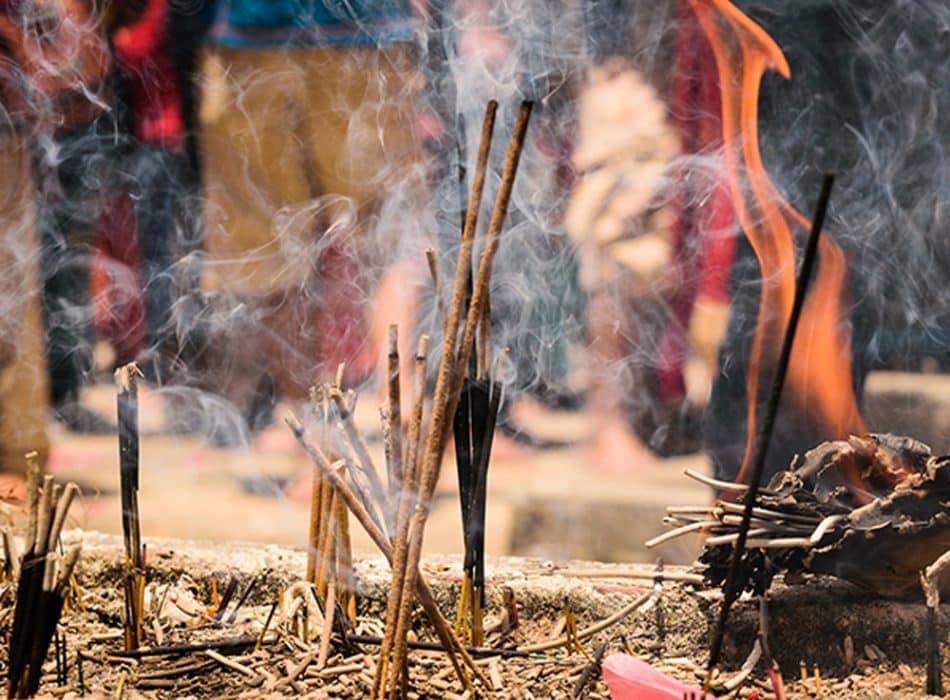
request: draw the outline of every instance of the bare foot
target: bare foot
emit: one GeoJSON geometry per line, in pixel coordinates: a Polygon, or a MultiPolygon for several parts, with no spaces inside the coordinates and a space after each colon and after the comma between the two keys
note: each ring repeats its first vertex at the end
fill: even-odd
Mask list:
{"type": "Polygon", "coordinates": [[[502,434],[500,431],[496,430],[492,439],[492,449],[490,457],[491,464],[504,463],[511,463],[525,457],[533,452],[532,448],[518,442],[502,434]]]}
{"type": "Polygon", "coordinates": [[[296,454],[300,449],[293,435],[283,420],[278,420],[259,433],[254,439],[253,445],[254,449],[265,452],[273,452],[285,454],[296,454]]]}
{"type": "Polygon", "coordinates": [[[560,410],[549,408],[537,401],[525,398],[520,398],[511,405],[510,415],[514,422],[529,434],[540,439],[560,443],[576,443],[592,438],[595,424],[590,413],[584,412],[560,410]]]}
{"type": "Polygon", "coordinates": [[[306,470],[302,472],[286,485],[283,490],[287,499],[296,503],[309,503],[312,495],[313,481],[312,471],[306,470]]]}
{"type": "Polygon", "coordinates": [[[630,429],[621,417],[607,419],[592,438],[587,455],[594,467],[603,472],[620,475],[634,472],[641,469],[654,467],[658,464],[655,456],[630,429]]]}
{"type": "Polygon", "coordinates": [[[0,501],[18,501],[25,502],[27,497],[27,490],[25,478],[17,474],[9,473],[0,473],[0,501]]]}

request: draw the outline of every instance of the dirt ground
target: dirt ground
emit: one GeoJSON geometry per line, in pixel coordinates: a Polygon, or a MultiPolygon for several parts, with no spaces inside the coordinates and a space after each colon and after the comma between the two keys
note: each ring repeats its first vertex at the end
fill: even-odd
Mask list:
{"type": "MultiPolygon", "coordinates": [[[[161,615],[161,639],[155,638],[153,618],[147,620],[146,642],[150,647],[238,640],[215,649],[128,658],[121,653],[120,545],[118,538],[74,531],[67,538],[82,536],[85,542],[80,579],[86,609],[67,612],[63,627],[69,649],[66,685],[56,686],[53,661],[47,663],[43,697],[78,697],[80,686],[88,697],[168,698],[257,697],[366,698],[376,659],[376,647],[368,643],[333,652],[322,666],[315,661],[318,642],[298,639],[293,622],[277,612],[259,649],[254,648],[279,589],[286,590],[304,568],[303,552],[274,546],[225,545],[169,540],[151,540],[151,581],[158,584],[180,582],[183,571],[195,582],[194,597],[202,607],[210,604],[210,575],[222,581],[235,576],[240,590],[254,579],[258,583],[233,622],[173,624],[161,615]]],[[[664,582],[659,593],[653,588],[653,567],[597,565],[582,562],[554,563],[530,559],[496,559],[489,562],[488,629],[500,621],[500,588],[509,587],[520,611],[518,628],[504,636],[498,628],[490,632],[485,646],[513,648],[564,639],[564,614],[569,609],[576,617],[582,643],[568,652],[560,642],[524,657],[485,659],[478,662],[494,689],[481,697],[524,698],[610,697],[606,685],[594,671],[583,691],[575,691],[598,646],[605,645],[605,655],[630,653],[672,677],[698,688],[704,675],[709,630],[716,613],[719,593],[681,582],[664,582]],[[583,630],[616,617],[613,623],[588,639],[583,630]]],[[[923,605],[872,600],[849,586],[829,579],[812,579],[800,587],[776,586],[771,595],[769,645],[782,668],[788,698],[923,698],[923,605]],[[800,680],[799,662],[808,668],[808,680],[800,680]],[[820,691],[811,672],[819,667],[820,691]]],[[[410,655],[411,698],[463,698],[466,692],[443,655],[419,650],[410,655]]],[[[379,636],[389,567],[377,556],[356,562],[360,598],[357,634],[379,636]]],[[[739,601],[716,687],[733,680],[750,649],[757,612],[755,601],[739,601]]],[[[458,593],[457,557],[430,557],[423,570],[442,611],[453,611],[458,593]]],[[[730,697],[774,697],[760,665],[750,678],[736,685],[730,697]]],[[[416,620],[415,636],[423,641],[432,637],[421,614],[416,620]]],[[[940,615],[945,630],[950,618],[950,609],[940,615]]],[[[185,587],[179,583],[172,595],[184,596],[185,587]]],[[[673,576],[687,572],[674,567],[666,571],[673,576]]]]}

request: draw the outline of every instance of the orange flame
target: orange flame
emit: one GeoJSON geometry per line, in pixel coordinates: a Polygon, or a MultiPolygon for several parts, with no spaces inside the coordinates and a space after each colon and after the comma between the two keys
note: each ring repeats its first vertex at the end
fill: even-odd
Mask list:
{"type": "MultiPolygon", "coordinates": [[[[778,353],[793,303],[796,281],[794,234],[807,231],[811,223],[782,198],[765,171],[758,145],[758,104],[761,78],[770,69],[789,79],[792,72],[781,50],[769,35],[727,0],[689,0],[714,50],[722,92],[722,116],[726,168],[731,195],[741,225],[757,256],[763,276],[759,312],[750,358],[748,378],[749,418],[744,461],[737,480],[746,481],[757,419],[757,404],[763,367],[776,365],[778,353]]],[[[847,264],[843,252],[827,235],[821,236],[819,250],[820,264],[801,316],[786,381],[787,390],[804,414],[825,428],[830,439],[866,432],[852,387],[850,336],[840,308],[847,264]]]]}

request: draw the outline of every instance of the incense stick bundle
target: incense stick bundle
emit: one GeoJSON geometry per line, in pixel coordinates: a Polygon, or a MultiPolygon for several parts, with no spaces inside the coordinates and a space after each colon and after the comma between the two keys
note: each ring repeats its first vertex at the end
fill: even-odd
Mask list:
{"type": "Polygon", "coordinates": [[[9,640],[8,681],[8,697],[31,697],[38,692],[42,674],[42,667],[55,634],[69,588],[70,578],[78,560],[80,551],[79,545],[71,546],[62,557],[56,554],[55,550],[72,502],[79,489],[73,483],[62,489],[48,475],[44,480],[41,496],[39,492],[39,466],[31,459],[28,465],[28,500],[30,511],[25,550],[20,565],[14,620],[9,640]]]}
{"type": "MultiPolygon", "coordinates": [[[[393,561],[393,546],[380,527],[374,520],[346,481],[335,470],[343,461],[335,465],[331,465],[322,451],[307,440],[303,426],[294,419],[287,419],[287,423],[298,442],[344,502],[391,565],[393,561]]],[[[412,579],[412,585],[419,602],[450,659],[459,678],[468,678],[459,663],[459,658],[479,681],[489,687],[489,682],[470,655],[456,638],[439,610],[432,593],[428,586],[417,570],[416,575],[412,579]]]]}
{"type": "MultiPolygon", "coordinates": [[[[340,607],[351,625],[356,625],[356,605],[355,584],[352,573],[352,556],[347,507],[320,470],[316,467],[313,471],[309,525],[306,580],[311,583],[322,601],[325,614],[325,626],[333,627],[336,605],[340,607]]],[[[334,387],[323,386],[310,389],[314,412],[320,420],[324,443],[330,418],[330,394],[332,390],[340,391],[338,384],[334,387]]],[[[341,466],[339,477],[346,480],[345,469],[341,466]]],[[[337,376],[338,383],[342,379],[342,367],[337,376]]],[[[365,494],[361,494],[361,500],[366,500],[365,494]]],[[[329,644],[328,638],[320,644],[329,644]]]]}
{"type": "Polygon", "coordinates": [[[387,600],[386,625],[380,648],[380,656],[375,675],[371,697],[377,697],[387,676],[389,657],[395,632],[396,612],[402,593],[406,548],[411,512],[418,494],[418,453],[424,408],[429,337],[424,335],[420,339],[416,354],[413,379],[414,401],[410,422],[403,489],[398,495],[397,504],[396,530],[393,539],[393,577],[387,600]]]}
{"type": "Polygon", "coordinates": [[[441,470],[442,460],[475,338],[476,326],[484,313],[494,258],[499,246],[502,228],[507,212],[531,114],[532,102],[522,102],[506,156],[501,181],[489,227],[487,240],[481,256],[463,331],[461,346],[456,345],[456,335],[461,322],[462,308],[471,259],[472,245],[484,181],[484,167],[492,129],[484,130],[465,226],[455,281],[455,288],[447,322],[441,363],[436,386],[431,423],[421,468],[419,499],[415,507],[411,524],[402,595],[399,606],[394,645],[393,670],[401,668],[407,655],[406,643],[409,627],[412,600],[408,580],[417,574],[421,556],[422,544],[431,501],[441,470]]]}
{"type": "Polygon", "coordinates": [[[135,363],[130,363],[116,370],[119,455],[122,525],[126,556],[126,573],[123,586],[125,597],[124,641],[126,650],[137,649],[141,642],[145,584],[144,553],[141,538],[138,499],[139,483],[139,438],[137,378],[143,376],[135,363]]]}
{"type": "MultiPolygon", "coordinates": [[[[494,433],[503,393],[502,380],[507,352],[503,352],[499,357],[495,380],[490,384],[489,401],[484,422],[480,425],[473,425],[473,436],[476,429],[481,430],[481,438],[472,455],[477,457],[473,474],[474,479],[471,488],[470,519],[465,528],[465,563],[472,585],[470,600],[471,639],[474,646],[482,646],[484,642],[483,614],[485,602],[485,532],[487,509],[487,478],[494,433]]],[[[479,381],[487,381],[487,376],[479,381]]]]}

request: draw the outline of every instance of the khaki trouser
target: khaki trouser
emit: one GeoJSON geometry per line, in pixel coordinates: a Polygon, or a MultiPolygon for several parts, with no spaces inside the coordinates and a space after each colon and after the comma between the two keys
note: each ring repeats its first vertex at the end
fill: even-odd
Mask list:
{"type": "MultiPolygon", "coordinates": [[[[363,258],[368,252],[369,242],[364,240],[369,220],[396,186],[412,189],[408,181],[419,178],[420,148],[412,129],[412,108],[418,88],[416,74],[402,46],[385,48],[337,47],[281,50],[216,48],[207,55],[202,113],[202,138],[206,209],[206,247],[208,259],[204,286],[244,294],[267,294],[304,285],[315,270],[319,232],[329,224],[350,229],[348,237],[363,258]]],[[[398,241],[384,241],[388,230],[397,230],[385,222],[374,222],[372,246],[382,250],[398,241]]]]}
{"type": "Polygon", "coordinates": [[[24,140],[8,133],[0,135],[0,202],[0,334],[0,471],[25,472],[24,454],[38,450],[43,465],[48,455],[47,418],[48,383],[42,334],[39,275],[39,246],[36,221],[34,180],[31,176],[29,151],[24,140]]]}
{"type": "Polygon", "coordinates": [[[233,338],[221,325],[208,339],[209,368],[199,367],[200,381],[245,410],[261,384],[270,382],[281,396],[304,397],[308,386],[332,376],[338,362],[347,361],[348,381],[364,378],[371,370],[376,353],[369,341],[365,314],[379,268],[392,259],[406,228],[418,220],[424,180],[421,150],[411,122],[419,81],[404,46],[362,47],[274,50],[213,48],[206,57],[201,118],[205,199],[205,263],[202,285],[240,315],[241,337],[233,338]]]}

